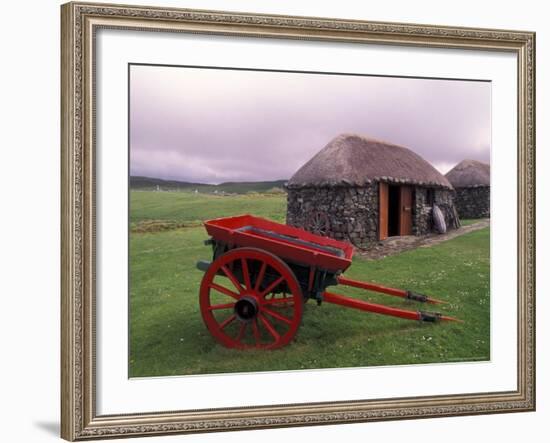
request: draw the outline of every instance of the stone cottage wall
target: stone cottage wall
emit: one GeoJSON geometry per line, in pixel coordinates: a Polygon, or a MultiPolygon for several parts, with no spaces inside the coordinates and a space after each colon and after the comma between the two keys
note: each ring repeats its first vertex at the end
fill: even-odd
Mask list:
{"type": "Polygon", "coordinates": [[[416,187],[414,195],[413,216],[412,231],[413,235],[424,235],[430,232],[433,228],[431,218],[431,206],[427,205],[427,189],[422,187],[416,187]]]}
{"type": "Polygon", "coordinates": [[[455,204],[460,217],[465,219],[470,218],[485,218],[490,217],[490,186],[480,186],[478,187],[456,188],[455,204]]]}
{"type": "Polygon", "coordinates": [[[450,190],[444,189],[437,189],[435,192],[435,202],[443,212],[447,229],[454,229],[459,227],[459,220],[457,220],[457,215],[455,210],[454,201],[454,192],[450,190]]]}
{"type": "MultiPolygon", "coordinates": [[[[326,235],[335,239],[348,241],[358,247],[367,247],[379,239],[378,224],[379,191],[377,182],[361,187],[338,186],[334,187],[317,187],[289,188],[287,195],[287,211],[286,224],[301,228],[317,234],[326,235]]],[[[415,187],[413,210],[412,234],[417,235],[426,235],[434,230],[431,205],[427,205],[427,188],[421,187],[415,187]]],[[[449,229],[456,228],[453,207],[454,191],[443,189],[435,189],[434,200],[445,216],[446,224],[449,229]]]]}
{"type": "Polygon", "coordinates": [[[319,226],[326,227],[326,235],[336,239],[349,241],[359,247],[366,247],[369,243],[378,239],[378,185],[376,183],[360,187],[341,186],[316,188],[310,187],[288,189],[287,200],[287,224],[305,229],[312,232],[324,234],[324,232],[318,232],[319,226]]]}
{"type": "MultiPolygon", "coordinates": [[[[432,209],[427,200],[428,188],[422,187],[415,187],[415,197],[413,209],[413,235],[424,235],[433,231],[434,227],[432,215],[432,209]]],[[[452,229],[458,227],[456,217],[453,209],[454,201],[453,191],[445,189],[436,188],[434,192],[434,201],[442,211],[444,215],[447,228],[452,229]]]]}

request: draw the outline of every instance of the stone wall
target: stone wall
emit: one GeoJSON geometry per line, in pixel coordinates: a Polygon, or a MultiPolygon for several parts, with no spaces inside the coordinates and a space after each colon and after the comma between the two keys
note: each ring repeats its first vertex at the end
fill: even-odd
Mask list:
{"type": "MultiPolygon", "coordinates": [[[[424,235],[434,231],[434,227],[432,215],[432,206],[428,201],[428,188],[422,187],[415,187],[415,196],[413,208],[413,235],[424,235]]],[[[454,204],[454,196],[453,191],[441,188],[437,188],[432,190],[433,194],[434,202],[443,212],[447,229],[453,229],[458,227],[458,222],[453,208],[454,204]]]]}
{"type": "MultiPolygon", "coordinates": [[[[443,213],[445,220],[447,230],[454,229],[460,227],[458,216],[455,209],[454,202],[454,192],[450,190],[444,189],[435,189],[435,204],[437,204],[443,213]]],[[[432,217],[429,219],[433,222],[432,217]]]]}
{"type": "MultiPolygon", "coordinates": [[[[370,243],[378,241],[379,196],[378,183],[373,183],[362,187],[339,186],[335,187],[319,187],[289,188],[287,196],[287,224],[293,226],[305,229],[316,234],[325,235],[336,239],[349,241],[357,247],[368,247],[370,243]]],[[[413,209],[412,231],[414,235],[424,235],[434,230],[431,213],[432,209],[427,201],[428,189],[423,187],[415,187],[413,209]]],[[[434,189],[434,200],[443,211],[448,227],[453,227],[454,217],[453,206],[453,192],[445,189],[434,189]]]]}
{"type": "Polygon", "coordinates": [[[490,217],[490,186],[480,186],[476,187],[456,188],[455,202],[456,208],[460,217],[465,219],[472,218],[485,218],[490,217]]]}
{"type": "Polygon", "coordinates": [[[376,182],[362,187],[353,187],[345,186],[314,188],[294,188],[288,189],[287,200],[287,224],[305,229],[318,234],[327,235],[332,238],[349,241],[359,247],[365,247],[369,243],[378,239],[378,186],[376,182]]]}
{"type": "Polygon", "coordinates": [[[430,232],[433,228],[433,224],[431,220],[431,206],[427,204],[427,188],[420,187],[416,187],[414,195],[413,213],[412,215],[413,219],[412,228],[413,235],[424,235],[430,232]]]}

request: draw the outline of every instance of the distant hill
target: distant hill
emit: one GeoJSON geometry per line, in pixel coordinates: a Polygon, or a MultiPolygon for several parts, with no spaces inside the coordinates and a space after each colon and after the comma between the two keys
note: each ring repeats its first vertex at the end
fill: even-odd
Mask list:
{"type": "Polygon", "coordinates": [[[264,181],[256,182],[227,182],[216,185],[210,184],[188,182],[162,179],[139,176],[130,176],[130,188],[133,190],[157,190],[157,185],[160,190],[169,191],[191,191],[198,190],[199,192],[214,193],[215,191],[220,192],[242,194],[250,192],[265,192],[277,188],[284,189],[287,180],[264,181]]]}

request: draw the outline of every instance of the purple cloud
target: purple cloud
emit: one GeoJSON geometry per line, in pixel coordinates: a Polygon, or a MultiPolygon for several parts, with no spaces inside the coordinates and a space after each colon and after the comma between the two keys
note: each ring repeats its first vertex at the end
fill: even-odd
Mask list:
{"type": "Polygon", "coordinates": [[[490,162],[490,103],[491,85],[487,82],[267,72],[147,66],[131,66],[130,96],[130,174],[170,179],[210,183],[286,179],[338,134],[346,132],[358,133],[409,147],[430,162],[443,173],[465,158],[490,162]]]}

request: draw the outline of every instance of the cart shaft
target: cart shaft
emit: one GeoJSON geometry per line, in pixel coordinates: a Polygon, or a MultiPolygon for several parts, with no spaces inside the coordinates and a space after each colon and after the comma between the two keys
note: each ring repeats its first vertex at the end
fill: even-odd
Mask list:
{"type": "Polygon", "coordinates": [[[425,302],[435,304],[441,304],[446,302],[444,302],[425,295],[406,290],[387,287],[385,286],[373,283],[354,280],[343,276],[338,276],[338,283],[342,285],[363,289],[375,292],[399,297],[421,302],[425,302]]]}
{"type": "Polygon", "coordinates": [[[323,293],[323,301],[325,302],[369,312],[397,317],[412,320],[435,322],[440,320],[455,321],[461,321],[450,317],[444,316],[438,313],[418,311],[412,311],[395,308],[360,300],[334,293],[328,292],[323,293]]]}

